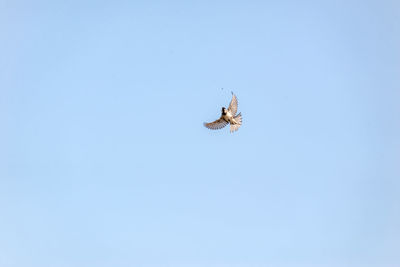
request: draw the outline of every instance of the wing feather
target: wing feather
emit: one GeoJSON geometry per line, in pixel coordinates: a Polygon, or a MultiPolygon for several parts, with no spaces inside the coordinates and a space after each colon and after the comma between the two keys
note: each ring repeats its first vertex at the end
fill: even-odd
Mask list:
{"type": "Polygon", "coordinates": [[[228,108],[228,111],[234,116],[236,115],[238,107],[238,102],[237,98],[233,93],[232,91],[232,99],[228,108]]]}
{"type": "Polygon", "coordinates": [[[228,122],[221,118],[213,122],[209,123],[204,123],[204,126],[209,129],[214,130],[221,129],[225,127],[228,123],[228,122]]]}

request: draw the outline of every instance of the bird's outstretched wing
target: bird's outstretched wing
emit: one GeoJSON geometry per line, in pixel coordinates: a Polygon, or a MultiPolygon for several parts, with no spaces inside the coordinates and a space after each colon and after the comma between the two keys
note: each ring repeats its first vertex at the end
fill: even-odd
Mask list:
{"type": "Polygon", "coordinates": [[[236,97],[233,93],[232,91],[232,99],[228,108],[228,111],[234,116],[236,115],[238,107],[238,101],[236,97]]]}
{"type": "Polygon", "coordinates": [[[204,126],[209,129],[214,130],[221,129],[225,127],[228,123],[228,122],[221,118],[213,122],[209,123],[204,123],[204,126]]]}

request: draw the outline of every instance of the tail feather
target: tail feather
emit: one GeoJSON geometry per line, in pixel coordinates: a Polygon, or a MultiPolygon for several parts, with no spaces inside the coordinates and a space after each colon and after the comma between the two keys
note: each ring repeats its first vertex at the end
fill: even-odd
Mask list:
{"type": "Polygon", "coordinates": [[[242,116],[240,112],[239,114],[237,114],[234,118],[236,122],[235,124],[230,124],[230,131],[231,133],[237,131],[240,127],[242,123],[242,116]]]}

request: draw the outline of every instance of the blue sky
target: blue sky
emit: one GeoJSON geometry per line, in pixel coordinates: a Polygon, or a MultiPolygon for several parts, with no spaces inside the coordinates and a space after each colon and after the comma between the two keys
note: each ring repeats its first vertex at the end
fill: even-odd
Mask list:
{"type": "Polygon", "coordinates": [[[400,4],[396,1],[131,1],[3,1],[0,5],[0,264],[5,267],[168,266],[275,266],[279,267],[312,266],[334,267],[351,266],[395,267],[399,265],[400,229],[400,75],[400,4]],[[244,124],[237,133],[230,134],[228,129],[209,131],[201,123],[219,118],[221,106],[228,106],[231,90],[238,96],[244,124]]]}

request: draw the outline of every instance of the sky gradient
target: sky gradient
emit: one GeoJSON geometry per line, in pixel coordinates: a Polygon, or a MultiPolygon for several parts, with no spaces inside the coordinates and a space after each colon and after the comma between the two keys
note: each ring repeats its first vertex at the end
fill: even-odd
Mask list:
{"type": "Polygon", "coordinates": [[[400,5],[398,1],[154,1],[0,1],[0,267],[95,267],[221,266],[246,267],[251,266],[394,267],[400,265],[400,32],[400,5]],[[237,133],[230,134],[228,128],[213,132],[203,127],[203,122],[218,119],[221,107],[229,104],[232,90],[237,96],[244,123],[237,133]]]}

